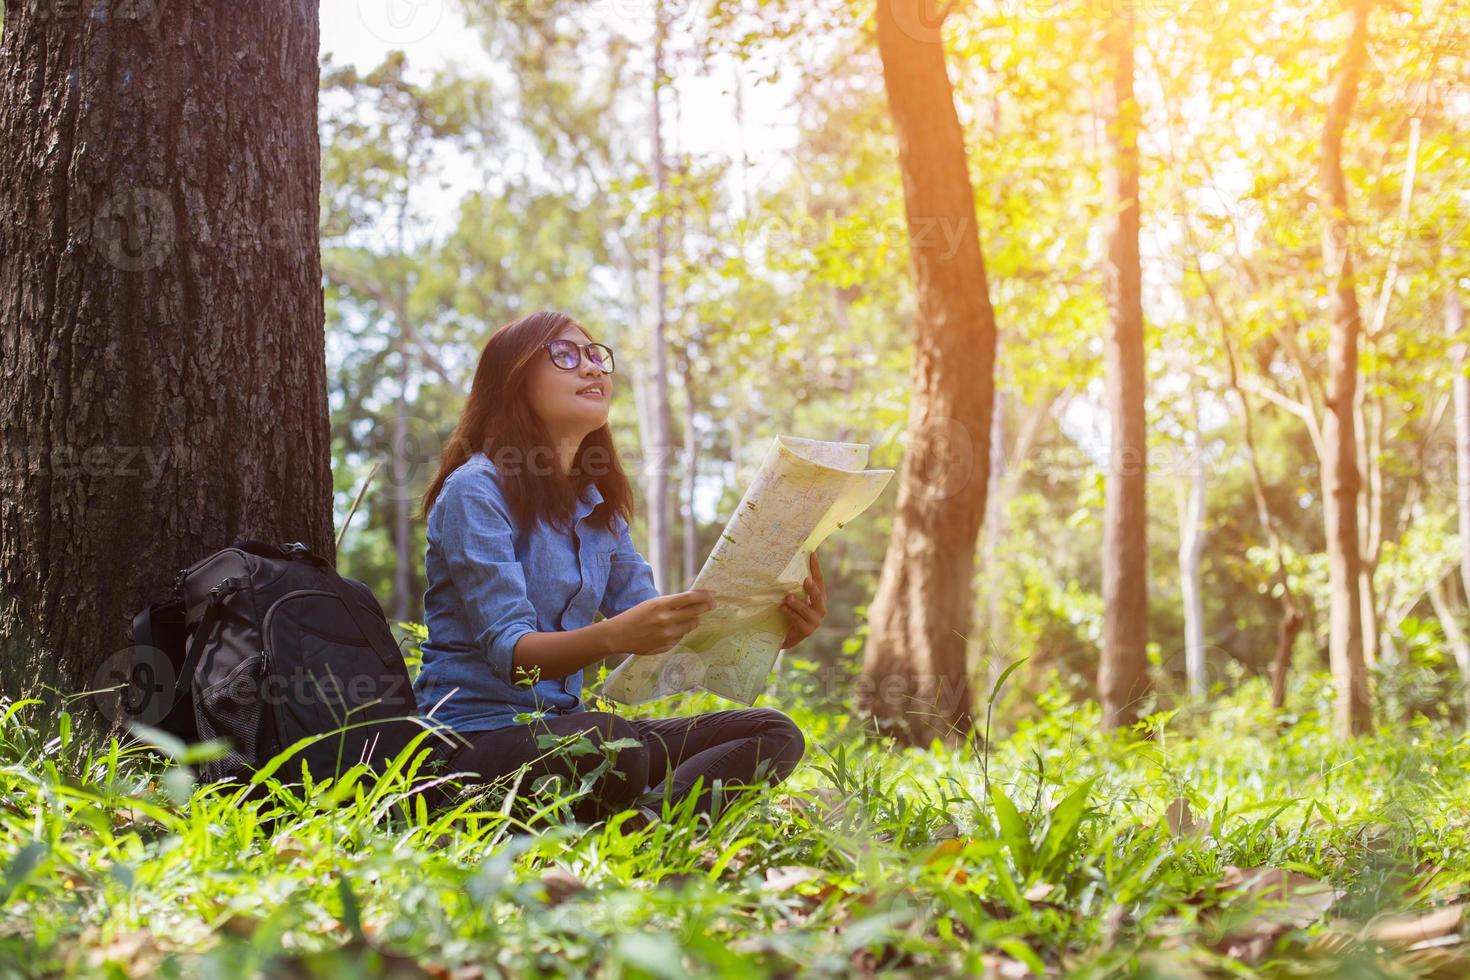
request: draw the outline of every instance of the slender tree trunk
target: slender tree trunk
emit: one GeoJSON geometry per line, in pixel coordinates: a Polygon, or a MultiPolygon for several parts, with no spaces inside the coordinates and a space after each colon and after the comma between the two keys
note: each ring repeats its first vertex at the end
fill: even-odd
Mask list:
{"type": "Polygon", "coordinates": [[[662,134],[661,104],[663,81],[663,58],[666,27],[662,5],[655,5],[654,62],[651,123],[654,181],[657,197],[653,275],[655,317],[651,347],[649,444],[644,447],[649,520],[649,555],[656,586],[662,592],[672,591],[672,536],[670,487],[671,417],[669,405],[666,345],[667,323],[667,300],[665,278],[665,265],[667,254],[667,232],[664,211],[667,187],[662,134]]]}
{"type": "MultiPolygon", "coordinates": [[[[990,572],[983,577],[980,606],[983,618],[978,632],[987,660],[983,671],[976,671],[983,679],[986,693],[992,689],[1007,665],[1018,657],[1021,651],[1015,650],[1000,606],[1006,583],[1002,580],[1000,562],[1011,527],[1008,514],[1010,503],[1015,499],[1025,472],[1024,465],[1031,455],[1044,427],[1055,415],[1068,396],[1064,391],[1043,393],[1024,414],[1018,413],[1017,398],[997,386],[993,415],[990,487],[983,536],[982,567],[990,572]],[[1018,414],[1012,439],[1007,437],[1004,418],[1008,414],[1018,414]]],[[[998,352],[1002,342],[998,336],[998,352]]]]}
{"type": "Polygon", "coordinates": [[[1234,393],[1246,453],[1257,517],[1272,549],[1274,564],[1273,580],[1282,606],[1276,637],[1276,647],[1272,663],[1272,706],[1279,712],[1285,705],[1291,657],[1297,638],[1304,626],[1305,618],[1292,589],[1286,563],[1285,548],[1277,528],[1277,522],[1270,508],[1255,442],[1253,414],[1249,400],[1239,381],[1238,368],[1233,346],[1225,320],[1207,280],[1203,279],[1203,271],[1196,266],[1203,280],[1219,323],[1222,343],[1227,359],[1229,388],[1234,393]]]}
{"type": "Polygon", "coordinates": [[[1194,457],[1189,482],[1182,499],[1180,510],[1180,540],[1178,554],[1184,618],[1186,673],[1191,696],[1201,698],[1207,693],[1206,659],[1204,639],[1204,614],[1201,579],[1201,560],[1205,535],[1206,499],[1206,474],[1202,436],[1199,431],[1199,412],[1195,404],[1191,448],[1194,457]]]}
{"type": "MultiPolygon", "coordinates": [[[[1376,592],[1375,577],[1382,556],[1384,500],[1383,460],[1384,407],[1381,395],[1369,397],[1367,368],[1360,364],[1359,387],[1356,397],[1359,453],[1364,482],[1360,496],[1360,549],[1363,565],[1360,574],[1365,666],[1371,669],[1383,654],[1393,655],[1392,624],[1385,622],[1381,611],[1389,607],[1376,592]]],[[[1364,333],[1364,343],[1370,354],[1387,325],[1388,315],[1398,274],[1404,235],[1401,231],[1390,250],[1388,265],[1370,323],[1364,333]]],[[[1416,116],[1410,120],[1410,133],[1399,212],[1400,229],[1408,229],[1411,219],[1422,121],[1416,116]]]]}
{"type": "MultiPolygon", "coordinates": [[[[400,267],[400,274],[393,284],[395,320],[390,343],[398,346],[399,383],[395,411],[392,452],[395,558],[393,608],[397,621],[408,621],[412,579],[410,546],[411,532],[411,502],[409,494],[410,470],[408,456],[411,446],[408,388],[410,381],[409,348],[415,341],[409,311],[410,287],[406,271],[400,267]]],[[[406,163],[403,191],[398,197],[396,213],[396,253],[401,259],[407,255],[407,222],[415,174],[412,162],[416,156],[419,129],[411,126],[405,157],[406,163]]]]}
{"type": "Polygon", "coordinates": [[[1355,395],[1354,424],[1361,483],[1358,495],[1359,587],[1363,642],[1363,660],[1366,668],[1371,668],[1379,660],[1381,630],[1378,598],[1374,578],[1381,553],[1382,492],[1381,450],[1382,406],[1375,398],[1371,412],[1366,404],[1366,374],[1360,363],[1355,395]]]}
{"type": "Polygon", "coordinates": [[[972,698],[967,673],[967,640],[973,619],[975,550],[986,504],[996,331],[981,248],[963,138],[945,62],[936,4],[929,0],[881,0],[876,6],[877,37],[889,107],[897,135],[917,304],[909,422],[891,538],[870,612],[870,628],[858,705],[898,738],[918,745],[962,739],[972,729],[972,698]]]}
{"type": "Polygon", "coordinates": [[[1458,528],[1461,541],[1461,567],[1462,583],[1466,593],[1470,596],[1470,376],[1467,372],[1467,348],[1470,344],[1470,339],[1465,330],[1465,314],[1462,300],[1457,290],[1451,285],[1446,301],[1446,331],[1457,341],[1452,352],[1454,373],[1452,383],[1454,414],[1457,485],[1458,528]]]}
{"type": "MultiPolygon", "coordinates": [[[[1272,549],[1274,562],[1273,579],[1282,607],[1271,670],[1273,707],[1278,710],[1284,707],[1292,652],[1297,638],[1304,626],[1305,618],[1292,590],[1286,563],[1285,549],[1271,510],[1255,444],[1253,413],[1248,396],[1240,382],[1238,365],[1228,320],[1210,281],[1199,261],[1191,229],[1185,224],[1191,262],[1202,285],[1217,327],[1228,370],[1227,383],[1232,394],[1241,426],[1243,446],[1246,454],[1257,517],[1272,549]]],[[[1316,428],[1309,426],[1315,444],[1320,442],[1315,436],[1316,428]]]]}
{"type": "MultiPolygon", "coordinates": [[[[1461,551],[1460,571],[1462,588],[1470,597],[1470,377],[1467,373],[1467,348],[1470,337],[1466,334],[1464,306],[1458,290],[1452,282],[1448,287],[1445,308],[1445,325],[1447,334],[1452,340],[1451,358],[1453,367],[1452,388],[1454,415],[1458,528],[1461,551]]],[[[1465,690],[1466,710],[1464,725],[1470,730],[1470,660],[1462,659],[1458,647],[1455,651],[1465,690]]]]}
{"type": "Polygon", "coordinates": [[[1293,602],[1283,601],[1283,615],[1278,624],[1277,639],[1272,669],[1272,707],[1279,711],[1285,707],[1291,658],[1295,643],[1304,626],[1305,616],[1293,602]]]}
{"type": "Polygon", "coordinates": [[[1358,502],[1360,479],[1356,450],[1354,402],[1358,368],[1358,345],[1361,328],[1350,242],[1351,225],[1341,159],[1343,135],[1350,118],[1366,56],[1368,11],[1372,0],[1360,0],[1353,6],[1353,26],[1338,70],[1322,137],[1319,177],[1325,215],[1322,248],[1329,285],[1328,296],[1330,331],[1327,362],[1328,384],[1323,431],[1322,479],[1331,594],[1329,655],[1336,689],[1335,717],[1338,734],[1343,737],[1366,733],[1371,727],[1371,708],[1364,662],[1358,502]]]}
{"type": "Polygon", "coordinates": [[[1110,319],[1104,350],[1112,444],[1105,493],[1103,574],[1104,621],[1103,644],[1098,680],[1105,728],[1124,727],[1137,719],[1141,700],[1150,690],[1146,649],[1148,637],[1145,374],[1139,238],[1141,215],[1139,196],[1140,170],[1138,142],[1139,110],[1133,92],[1134,58],[1133,14],[1130,8],[1121,8],[1106,18],[1105,51],[1112,75],[1106,112],[1112,157],[1109,176],[1115,213],[1111,220],[1107,278],[1110,319]]]}
{"type": "Polygon", "coordinates": [[[394,428],[394,445],[392,455],[394,498],[394,520],[395,562],[393,608],[396,621],[407,621],[411,618],[410,603],[413,592],[412,501],[409,492],[410,473],[408,456],[412,439],[407,388],[409,380],[408,357],[405,338],[400,338],[406,348],[400,352],[401,375],[395,409],[394,428]]]}
{"type": "MultiPolygon", "coordinates": [[[[1007,464],[1006,443],[1006,419],[1009,397],[1005,388],[997,383],[993,403],[990,442],[990,472],[991,490],[987,495],[987,507],[982,534],[981,568],[993,570],[999,569],[999,558],[1008,527],[1007,514],[1010,495],[1004,491],[1013,483],[1007,464]]],[[[1013,658],[1001,619],[1001,600],[1005,584],[997,573],[982,576],[980,609],[982,618],[978,632],[984,670],[976,669],[976,676],[982,678],[982,693],[993,691],[1007,665],[1013,658]]],[[[1004,365],[1003,339],[997,336],[997,361],[1004,365]]]]}
{"type": "Polygon", "coordinates": [[[696,426],[696,395],[694,377],[687,357],[683,361],[683,380],[686,398],[686,420],[684,428],[684,448],[685,488],[683,511],[684,526],[683,533],[683,570],[684,588],[690,588],[699,570],[698,537],[698,524],[694,507],[697,488],[698,464],[698,436],[696,426]]]}
{"type": "Polygon", "coordinates": [[[319,250],[318,35],[318,5],[116,4],[53,4],[10,1],[0,49],[0,576],[0,689],[12,694],[48,682],[68,691],[118,682],[111,670],[125,662],[129,618],[149,599],[167,591],[177,570],[241,537],[302,542],[330,558],[334,555],[331,467],[319,250]]]}

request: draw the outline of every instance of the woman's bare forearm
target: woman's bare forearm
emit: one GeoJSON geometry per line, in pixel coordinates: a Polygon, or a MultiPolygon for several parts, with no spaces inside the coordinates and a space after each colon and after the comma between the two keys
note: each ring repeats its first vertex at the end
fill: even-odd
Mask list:
{"type": "Polygon", "coordinates": [[[512,677],[519,677],[521,669],[530,674],[538,668],[540,679],[554,679],[564,677],[619,651],[613,628],[608,620],[602,620],[587,626],[570,630],[526,633],[517,640],[512,657],[512,677]]]}

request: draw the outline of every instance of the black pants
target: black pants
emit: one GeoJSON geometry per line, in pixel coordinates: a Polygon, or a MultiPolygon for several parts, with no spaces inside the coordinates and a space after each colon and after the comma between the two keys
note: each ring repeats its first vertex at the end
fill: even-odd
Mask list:
{"type": "Polygon", "coordinates": [[[742,788],[765,782],[776,786],[792,772],[805,752],[805,740],[798,726],[782,711],[761,707],[717,711],[684,718],[627,720],[612,713],[586,710],[562,716],[548,715],[531,723],[464,735],[469,743],[449,758],[449,771],[475,774],[487,782],[509,776],[528,763],[516,793],[523,795],[548,773],[563,776],[563,790],[579,786],[585,776],[610,757],[613,764],[598,777],[587,796],[571,804],[574,817],[589,823],[643,802],[657,810],[665,798],[675,803],[688,795],[697,777],[705,777],[695,807],[698,812],[712,813],[714,781],[720,779],[722,800],[742,788]],[[583,739],[567,739],[569,747],[544,748],[536,737],[549,733],[564,737],[579,734],[599,749],[591,752],[583,739]],[[601,750],[603,743],[623,738],[637,739],[638,746],[601,750]]]}

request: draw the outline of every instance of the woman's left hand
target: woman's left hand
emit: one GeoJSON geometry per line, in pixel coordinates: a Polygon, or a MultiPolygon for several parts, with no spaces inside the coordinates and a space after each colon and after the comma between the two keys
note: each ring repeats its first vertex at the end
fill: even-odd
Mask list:
{"type": "Polygon", "coordinates": [[[784,650],[793,648],[815,632],[822,622],[827,612],[825,586],[815,551],[809,557],[810,576],[804,580],[803,585],[806,594],[804,598],[799,594],[788,595],[781,604],[781,611],[786,616],[789,626],[780,648],[784,650]]]}

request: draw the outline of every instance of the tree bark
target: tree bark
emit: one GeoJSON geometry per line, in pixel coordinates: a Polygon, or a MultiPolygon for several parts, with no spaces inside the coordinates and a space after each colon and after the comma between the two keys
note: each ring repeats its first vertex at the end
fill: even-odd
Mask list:
{"type": "Polygon", "coordinates": [[[1105,728],[1125,727],[1138,719],[1140,701],[1150,692],[1146,647],[1148,636],[1145,374],[1139,238],[1141,217],[1139,196],[1140,168],[1138,143],[1139,111],[1133,92],[1134,60],[1133,14],[1130,8],[1121,8],[1106,18],[1104,49],[1112,74],[1106,109],[1112,156],[1109,177],[1114,207],[1106,269],[1110,320],[1104,348],[1108,408],[1112,435],[1105,493],[1103,572],[1104,628],[1098,683],[1105,728]]]}
{"type": "Polygon", "coordinates": [[[10,694],[46,682],[69,691],[115,681],[104,674],[127,660],[126,632],[134,611],[169,588],[177,570],[242,537],[301,542],[334,558],[331,467],[318,232],[318,5],[40,4],[9,0],[0,52],[0,423],[4,457],[0,480],[0,688],[10,694]]]}
{"type": "Polygon", "coordinates": [[[870,611],[870,630],[858,703],[882,730],[911,745],[961,741],[972,729],[972,695],[967,676],[967,637],[973,621],[975,552],[986,505],[996,334],[964,145],[941,40],[941,19],[932,0],[881,0],[876,6],[877,37],[889,107],[897,136],[917,305],[907,446],[901,465],[892,534],[870,611]]]}
{"type": "Polygon", "coordinates": [[[1362,734],[1371,729],[1371,708],[1364,661],[1360,545],[1358,523],[1359,466],[1356,449],[1354,404],[1358,367],[1358,344],[1361,327],[1350,241],[1351,226],[1341,158],[1343,135],[1350,118],[1366,56],[1368,13],[1372,0],[1359,0],[1353,7],[1353,25],[1336,76],[1321,142],[1319,176],[1324,212],[1322,247],[1328,286],[1329,339],[1327,365],[1328,379],[1323,434],[1322,483],[1331,593],[1329,654],[1335,689],[1335,725],[1340,738],[1362,734]]]}

